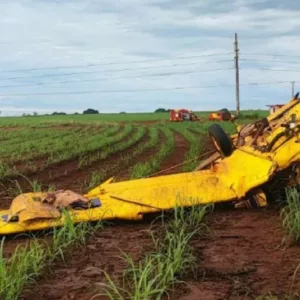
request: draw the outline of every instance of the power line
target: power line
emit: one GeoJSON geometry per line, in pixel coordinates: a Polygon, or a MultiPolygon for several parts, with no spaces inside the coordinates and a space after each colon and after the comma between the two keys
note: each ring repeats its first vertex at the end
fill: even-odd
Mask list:
{"type": "Polygon", "coordinates": [[[258,69],[252,68],[241,68],[239,69],[246,70],[250,70],[265,71],[283,72],[300,72],[300,70],[294,70],[282,69],[278,69],[262,68],[256,68],[258,69]]]}
{"type": "MultiPolygon", "coordinates": [[[[92,74],[101,73],[114,72],[129,71],[136,70],[155,69],[160,68],[175,67],[179,66],[196,65],[202,64],[204,62],[192,62],[194,63],[174,64],[166,66],[152,66],[133,68],[116,69],[106,70],[89,71],[75,72],[70,73],[54,74],[46,74],[30,76],[22,76],[6,78],[0,78],[0,80],[9,80],[24,79],[41,78],[52,77],[67,76],[83,74],[92,74]]],[[[227,62],[232,62],[232,60],[223,60],[219,61],[214,61],[214,63],[227,62]]]]}
{"type": "Polygon", "coordinates": [[[221,68],[219,69],[202,70],[186,71],[182,71],[169,73],[161,74],[155,74],[132,76],[122,76],[118,77],[89,79],[83,80],[70,80],[54,82],[38,83],[28,84],[12,85],[0,86],[0,88],[8,88],[25,87],[38,86],[62,84],[88,82],[106,81],[108,80],[129,79],[134,79],[152,77],[168,76],[184,74],[189,74],[206,72],[210,72],[227,70],[231,70],[234,68],[221,68]]]}
{"type": "MultiPolygon", "coordinates": [[[[232,84],[225,84],[223,85],[217,85],[195,86],[182,87],[162,88],[152,88],[146,89],[112,90],[105,90],[83,91],[64,92],[38,93],[28,93],[6,94],[0,94],[0,97],[5,97],[26,96],[36,96],[59,95],[76,95],[87,94],[114,93],[120,93],[133,92],[164,91],[174,90],[197,89],[211,88],[226,87],[233,87],[236,85],[232,84]]],[[[273,84],[277,84],[290,83],[290,81],[279,81],[275,82],[254,82],[250,83],[240,84],[240,86],[266,85],[273,84]]]]}
{"type": "Polygon", "coordinates": [[[244,54],[248,55],[261,56],[272,56],[277,57],[275,56],[280,57],[300,57],[300,55],[296,55],[284,54],[276,54],[260,53],[244,52],[242,52],[242,56],[244,54]]]}
{"type": "Polygon", "coordinates": [[[260,59],[239,59],[239,61],[246,61],[257,62],[255,61],[262,62],[272,62],[287,63],[300,63],[300,61],[288,61],[276,60],[260,59]]]}
{"type": "Polygon", "coordinates": [[[233,53],[228,52],[230,53],[219,53],[202,55],[186,56],[181,56],[166,58],[146,60],[137,61],[119,62],[97,63],[93,63],[82,65],[60,66],[49,67],[35,68],[20,69],[8,70],[4,70],[0,71],[0,73],[21,72],[37,71],[44,70],[68,69],[73,68],[85,68],[99,66],[115,65],[124,64],[135,64],[149,62],[156,62],[170,60],[178,60],[196,58],[215,56],[228,55],[233,53]]]}

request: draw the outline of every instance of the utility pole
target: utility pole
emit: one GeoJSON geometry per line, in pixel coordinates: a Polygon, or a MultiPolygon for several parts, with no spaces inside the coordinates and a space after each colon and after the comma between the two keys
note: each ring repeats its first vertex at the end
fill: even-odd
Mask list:
{"type": "Polygon", "coordinates": [[[238,46],[238,42],[237,33],[235,33],[234,51],[235,53],[235,73],[236,91],[236,115],[238,116],[240,112],[240,107],[239,90],[239,55],[238,50],[239,52],[238,46]]]}
{"type": "Polygon", "coordinates": [[[294,93],[294,87],[295,81],[290,82],[292,83],[292,98],[293,98],[295,94],[294,93]]]}

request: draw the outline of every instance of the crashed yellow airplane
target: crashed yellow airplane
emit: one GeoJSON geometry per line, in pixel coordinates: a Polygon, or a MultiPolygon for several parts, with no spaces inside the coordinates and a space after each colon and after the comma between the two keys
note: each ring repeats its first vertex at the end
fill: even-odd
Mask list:
{"type": "Polygon", "coordinates": [[[119,219],[138,220],[142,218],[144,214],[173,209],[176,205],[189,206],[223,202],[230,202],[238,206],[258,207],[265,206],[267,202],[265,187],[282,171],[288,171],[289,179],[284,181],[285,186],[294,184],[298,178],[298,164],[300,157],[300,100],[297,95],[284,106],[268,117],[238,129],[238,133],[229,137],[218,124],[213,124],[208,131],[216,147],[216,152],[209,158],[200,164],[196,170],[192,172],[119,182],[113,182],[113,177],[82,196],[74,194],[70,191],[59,191],[55,193],[29,193],[20,195],[13,200],[11,206],[8,210],[0,211],[0,235],[4,235],[50,228],[63,225],[65,217],[60,208],[67,207],[74,222],[85,222],[99,220],[119,219]]]}

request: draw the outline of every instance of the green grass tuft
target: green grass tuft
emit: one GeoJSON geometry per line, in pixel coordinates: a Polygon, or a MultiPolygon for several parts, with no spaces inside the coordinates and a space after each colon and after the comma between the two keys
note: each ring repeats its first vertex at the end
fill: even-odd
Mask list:
{"type": "Polygon", "coordinates": [[[288,187],[286,190],[287,205],[283,208],[281,212],[281,216],[283,220],[283,227],[287,234],[289,235],[293,242],[297,242],[299,240],[300,236],[300,196],[299,192],[296,188],[292,188],[288,187]]]}
{"type": "Polygon", "coordinates": [[[104,271],[108,283],[100,285],[105,286],[105,291],[104,295],[110,299],[119,300],[141,300],[160,299],[169,292],[185,273],[192,269],[196,261],[190,242],[194,236],[203,226],[203,218],[208,208],[199,206],[188,212],[182,207],[176,207],[173,212],[174,218],[163,226],[164,232],[164,238],[156,238],[152,235],[155,251],[147,254],[139,262],[135,262],[131,256],[123,253],[123,259],[127,262],[128,266],[123,275],[123,282],[122,286],[118,286],[109,275],[104,271]]]}

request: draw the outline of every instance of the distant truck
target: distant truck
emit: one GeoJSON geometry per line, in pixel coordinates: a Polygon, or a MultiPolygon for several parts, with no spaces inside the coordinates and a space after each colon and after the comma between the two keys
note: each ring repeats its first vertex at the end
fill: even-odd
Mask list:
{"type": "Polygon", "coordinates": [[[170,112],[170,121],[173,122],[191,121],[200,121],[200,120],[199,116],[195,115],[191,110],[183,109],[171,109],[170,112]]]}
{"type": "Polygon", "coordinates": [[[236,119],[236,116],[230,113],[228,109],[224,108],[218,111],[219,112],[214,112],[210,113],[208,119],[211,121],[231,121],[236,119]]]}

